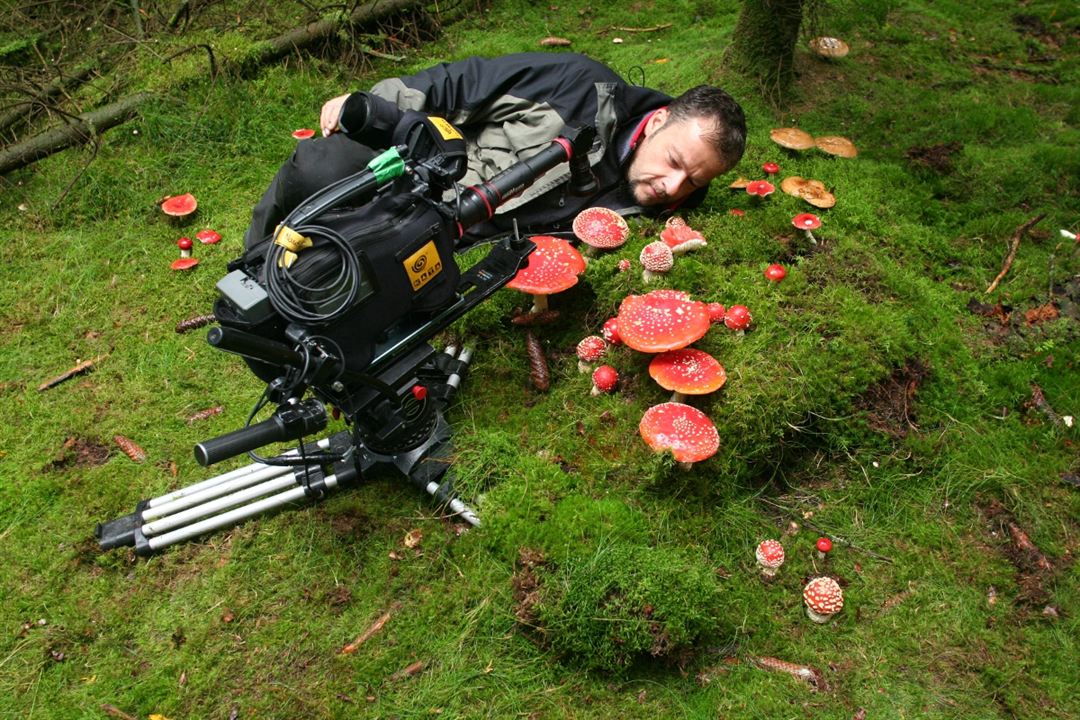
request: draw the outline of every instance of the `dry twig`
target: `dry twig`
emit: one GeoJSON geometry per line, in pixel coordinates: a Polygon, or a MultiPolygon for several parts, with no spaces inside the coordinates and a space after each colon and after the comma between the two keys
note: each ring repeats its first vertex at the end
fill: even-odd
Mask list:
{"type": "Polygon", "coordinates": [[[38,388],[39,391],[44,391],[64,382],[74,377],[92,370],[95,364],[107,357],[107,354],[80,363],[61,374],[42,383],[38,388]]]}
{"type": "Polygon", "coordinates": [[[365,642],[382,629],[393,613],[402,607],[400,602],[396,602],[391,605],[390,609],[381,615],[378,619],[353,641],[344,646],[340,651],[340,654],[350,654],[354,652],[365,642]]]}
{"type": "Polygon", "coordinates": [[[985,291],[986,294],[993,292],[998,286],[1000,282],[1011,267],[1016,255],[1022,237],[1036,224],[1044,218],[1046,214],[1042,213],[1026,222],[1015,231],[1010,241],[1010,247],[1001,270],[990,285],[985,291]]]}

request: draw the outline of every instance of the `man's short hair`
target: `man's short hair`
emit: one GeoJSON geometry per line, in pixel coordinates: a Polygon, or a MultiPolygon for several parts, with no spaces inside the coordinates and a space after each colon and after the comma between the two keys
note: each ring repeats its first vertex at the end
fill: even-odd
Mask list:
{"type": "Polygon", "coordinates": [[[745,149],[746,135],[745,117],[741,106],[727,93],[718,87],[707,85],[699,85],[688,90],[668,104],[669,119],[676,121],[696,118],[711,121],[713,128],[705,137],[710,141],[727,169],[734,167],[741,158],[745,149]]]}

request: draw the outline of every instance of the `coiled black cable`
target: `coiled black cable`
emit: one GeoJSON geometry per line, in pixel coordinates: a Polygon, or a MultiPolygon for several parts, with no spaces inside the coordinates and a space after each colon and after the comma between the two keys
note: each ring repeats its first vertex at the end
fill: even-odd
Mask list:
{"type": "MultiPolygon", "coordinates": [[[[271,304],[280,315],[293,322],[310,325],[324,325],[338,319],[353,306],[360,291],[362,276],[362,270],[359,258],[341,234],[324,226],[310,225],[293,229],[298,233],[312,240],[314,247],[333,248],[340,259],[339,270],[335,277],[318,285],[306,285],[300,282],[292,271],[281,262],[286,249],[275,243],[271,244],[266,260],[266,288],[271,304]],[[328,310],[319,309],[327,305],[332,307],[328,310]]],[[[295,262],[300,262],[304,255],[300,255],[295,262]]]]}

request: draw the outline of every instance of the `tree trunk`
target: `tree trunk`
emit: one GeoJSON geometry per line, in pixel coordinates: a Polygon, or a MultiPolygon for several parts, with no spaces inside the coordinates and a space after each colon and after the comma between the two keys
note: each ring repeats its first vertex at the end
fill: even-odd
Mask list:
{"type": "Polygon", "coordinates": [[[155,96],[151,93],[138,93],[111,104],[80,115],[67,124],[50,129],[21,142],[13,144],[0,152],[0,175],[29,164],[71,146],[85,143],[110,128],[122,123],[134,115],[139,106],[155,96]]]}
{"type": "Polygon", "coordinates": [[[794,75],[793,68],[794,52],[803,16],[805,0],[744,0],[727,54],[728,61],[736,69],[759,79],[764,98],[777,102],[790,85],[794,75]]]}

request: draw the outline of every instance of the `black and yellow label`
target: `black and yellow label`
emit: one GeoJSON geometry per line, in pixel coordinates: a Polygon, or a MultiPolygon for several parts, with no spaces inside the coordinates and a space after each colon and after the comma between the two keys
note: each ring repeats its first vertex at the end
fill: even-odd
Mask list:
{"type": "Polygon", "coordinates": [[[436,116],[428,116],[431,122],[445,140],[462,139],[462,136],[456,127],[443,118],[436,116]]]}
{"type": "Polygon", "coordinates": [[[403,265],[414,291],[418,291],[428,282],[442,271],[443,267],[441,259],[433,240],[427,243],[403,261],[403,265]]]}

